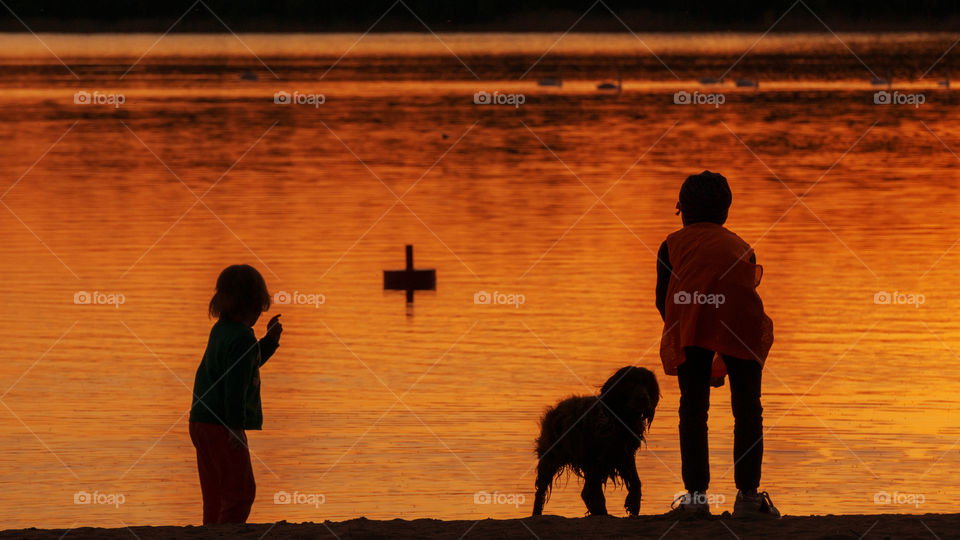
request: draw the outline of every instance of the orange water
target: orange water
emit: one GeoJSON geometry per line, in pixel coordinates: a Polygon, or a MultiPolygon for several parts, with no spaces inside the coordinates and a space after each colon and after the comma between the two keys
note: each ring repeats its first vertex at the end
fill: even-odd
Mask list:
{"type": "MultiPolygon", "coordinates": [[[[672,211],[681,178],[706,168],[726,174],[735,193],[729,226],[754,245],[766,272],[760,290],[777,329],[764,384],[766,447],[763,485],[785,513],[953,512],[960,489],[949,478],[957,465],[960,333],[952,322],[960,303],[953,284],[960,234],[957,207],[957,105],[929,79],[924,106],[874,106],[871,85],[852,78],[832,89],[823,73],[760,91],[652,85],[642,71],[630,74],[621,96],[597,93],[588,77],[555,89],[524,82],[450,83],[442,70],[411,78],[403,73],[434,68],[415,57],[394,67],[397,81],[357,76],[304,81],[296,60],[284,59],[275,79],[253,58],[222,61],[198,45],[190,62],[150,58],[119,80],[148,44],[93,64],[79,64],[83,46],[107,55],[115,37],[71,38],[55,43],[79,80],[51,58],[24,60],[11,53],[0,90],[0,165],[3,181],[0,338],[6,344],[0,403],[0,518],[6,527],[199,523],[199,487],[186,423],[192,380],[211,323],[204,313],[218,270],[246,261],[263,271],[271,290],[324,295],[323,305],[275,305],[286,326],[280,350],[262,371],[265,429],[250,436],[259,491],[252,521],[370,518],[508,518],[530,513],[538,416],[565,395],[592,392],[616,369],[631,362],[657,371],[664,394],[647,446],[638,456],[646,513],[662,513],[682,486],[677,445],[677,384],[660,369],[656,345],[662,327],[653,300],[656,247],[680,223],[672,211]],[[402,267],[406,243],[414,243],[417,266],[437,268],[438,288],[405,307],[402,293],[381,291],[382,269],[402,267]],[[475,106],[472,92],[502,88],[527,94],[523,106],[475,106]],[[683,88],[727,95],[721,107],[673,105],[672,93],[683,88]],[[320,107],[273,104],[274,91],[326,92],[320,107]],[[127,93],[121,107],[74,104],[77,90],[127,93]],[[475,304],[480,291],[524,295],[518,307],[475,304]],[[120,306],[73,303],[77,291],[124,295],[120,306]],[[324,495],[323,505],[273,504],[280,491],[324,495]],[[73,504],[76,492],[123,495],[122,505],[73,504]],[[875,304],[880,291],[924,296],[920,306],[875,304]],[[502,494],[520,504],[474,504],[481,491],[502,494]],[[260,82],[240,81],[236,69],[259,69],[260,82]],[[875,504],[887,492],[895,504],[875,504]]],[[[714,493],[733,499],[732,424],[726,388],[714,393],[711,433],[714,493]]],[[[575,479],[555,489],[546,511],[571,516],[584,514],[575,479]]],[[[620,513],[624,491],[608,487],[608,509],[620,513]]]]}

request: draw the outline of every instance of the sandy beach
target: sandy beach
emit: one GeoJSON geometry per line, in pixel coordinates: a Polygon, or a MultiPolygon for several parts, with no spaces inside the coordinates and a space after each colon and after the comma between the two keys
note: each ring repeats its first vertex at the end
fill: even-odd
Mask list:
{"type": "Polygon", "coordinates": [[[695,538],[768,538],[777,537],[795,539],[946,538],[960,538],[960,514],[890,515],[865,515],[787,516],[778,521],[746,521],[717,516],[704,520],[681,521],[665,516],[571,518],[552,516],[509,520],[449,521],[427,519],[379,521],[362,518],[342,522],[249,524],[196,527],[133,526],[126,528],[28,529],[1,531],[0,538],[19,538],[43,540],[65,538],[128,538],[132,535],[142,540],[176,538],[194,539],[207,538],[337,538],[341,539],[398,538],[458,539],[465,538],[695,538]]]}

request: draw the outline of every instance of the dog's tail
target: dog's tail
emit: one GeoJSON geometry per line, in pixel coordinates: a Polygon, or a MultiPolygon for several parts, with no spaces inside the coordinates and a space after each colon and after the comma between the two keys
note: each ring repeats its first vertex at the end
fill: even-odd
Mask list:
{"type": "Polygon", "coordinates": [[[543,459],[559,439],[561,434],[557,432],[557,418],[558,412],[556,408],[550,408],[544,414],[540,421],[540,433],[536,440],[535,452],[539,460],[543,459]]]}
{"type": "Polygon", "coordinates": [[[560,412],[555,408],[551,408],[542,416],[540,434],[536,441],[536,447],[535,452],[538,458],[536,483],[536,492],[533,511],[534,516],[541,515],[544,505],[552,492],[553,483],[561,476],[564,468],[563,464],[556,460],[554,448],[562,437],[560,412]]]}

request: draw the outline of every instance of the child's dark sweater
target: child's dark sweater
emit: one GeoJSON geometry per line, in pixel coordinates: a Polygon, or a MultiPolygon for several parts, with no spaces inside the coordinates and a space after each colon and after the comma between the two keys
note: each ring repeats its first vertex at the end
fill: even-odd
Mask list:
{"type": "Polygon", "coordinates": [[[279,346],[277,340],[269,336],[257,341],[253,329],[237,322],[221,319],[212,327],[205,353],[196,373],[192,406],[189,421],[219,424],[235,429],[254,430],[262,429],[263,418],[261,405],[259,369],[273,354],[279,346]]]}

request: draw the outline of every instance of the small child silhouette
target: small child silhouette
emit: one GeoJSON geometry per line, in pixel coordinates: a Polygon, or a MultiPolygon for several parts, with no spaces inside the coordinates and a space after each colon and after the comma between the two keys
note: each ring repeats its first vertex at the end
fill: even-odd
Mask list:
{"type": "Polygon", "coordinates": [[[270,308],[271,300],[264,279],[256,269],[247,265],[232,265],[223,270],[217,280],[215,293],[209,304],[209,315],[218,319],[211,329],[206,350],[196,373],[189,423],[190,436],[195,447],[203,501],[203,524],[244,523],[249,515],[255,496],[256,489],[245,430],[262,430],[259,368],[277,351],[282,330],[278,314],[269,320],[267,334],[257,341],[253,329],[262,312],[270,308]]]}

